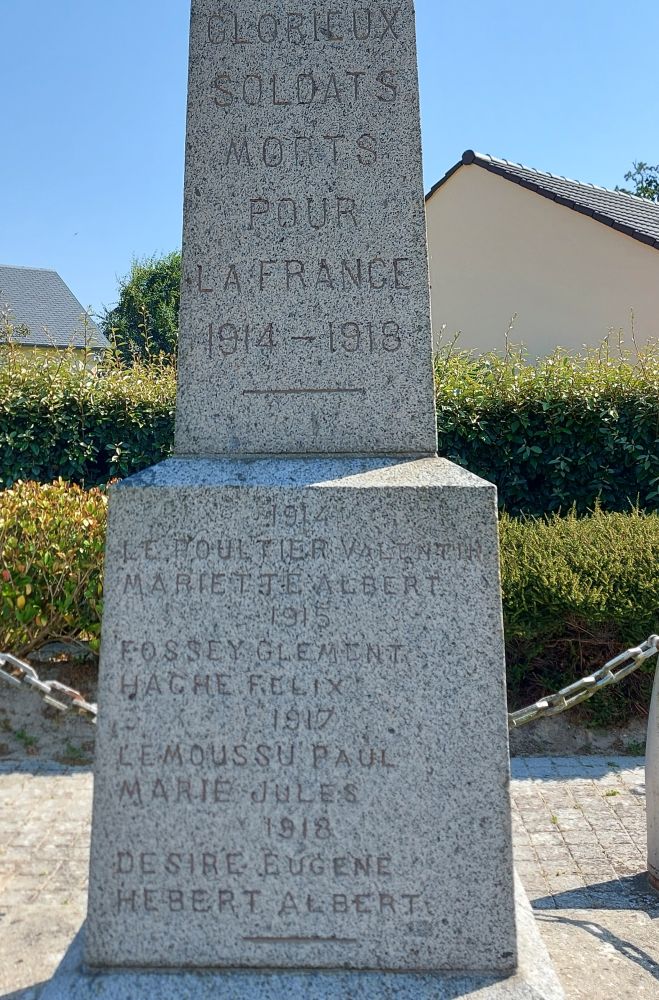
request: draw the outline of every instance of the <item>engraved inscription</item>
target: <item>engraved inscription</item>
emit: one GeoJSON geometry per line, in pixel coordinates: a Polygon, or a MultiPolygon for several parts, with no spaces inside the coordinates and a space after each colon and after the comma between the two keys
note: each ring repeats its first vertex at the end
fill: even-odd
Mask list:
{"type": "MultiPolygon", "coordinates": [[[[105,655],[113,658],[112,695],[124,710],[106,732],[106,752],[112,768],[104,780],[115,810],[133,838],[122,834],[114,845],[113,871],[105,895],[109,913],[153,926],[179,913],[194,921],[210,917],[227,940],[253,939],[253,946],[269,947],[273,942],[341,939],[349,949],[363,935],[402,934],[415,942],[432,933],[433,909],[425,870],[393,827],[374,833],[372,822],[417,774],[409,759],[409,740],[436,740],[435,731],[408,714],[404,695],[410,678],[434,677],[440,664],[417,640],[419,608],[454,585],[456,575],[481,576],[483,555],[480,538],[459,534],[440,519],[435,536],[408,534],[408,522],[396,514],[389,525],[374,531],[367,517],[353,524],[345,506],[318,490],[316,495],[257,490],[238,518],[230,492],[169,525],[167,509],[159,520],[113,543],[112,556],[122,577],[127,618],[105,637],[105,655]],[[191,818],[198,836],[189,844],[176,833],[161,850],[141,832],[160,811],[191,818]],[[164,597],[176,627],[153,623],[153,613],[164,597]],[[168,720],[159,730],[148,723],[155,716],[168,720]],[[373,609],[362,621],[364,603],[373,609]],[[398,623],[412,621],[411,632],[398,623]]],[[[419,782],[432,781],[433,763],[418,771],[419,782]]]]}
{"type": "Polygon", "coordinates": [[[438,574],[379,574],[371,573],[304,576],[299,572],[284,571],[253,573],[236,571],[230,572],[181,572],[169,571],[150,574],[138,572],[125,574],[122,593],[135,597],[188,595],[250,600],[256,596],[267,597],[284,597],[297,596],[321,599],[357,596],[390,599],[413,596],[440,596],[447,585],[447,580],[438,574]]]}
{"type": "Polygon", "coordinates": [[[309,72],[288,75],[283,72],[266,76],[256,72],[237,77],[226,71],[217,71],[212,80],[210,90],[215,107],[225,110],[241,104],[251,108],[294,107],[314,107],[320,105],[338,105],[368,101],[385,104],[394,104],[400,96],[400,85],[396,71],[390,68],[383,68],[379,70],[367,69],[336,70],[329,73],[309,72]]]}
{"type": "Polygon", "coordinates": [[[411,259],[402,257],[392,259],[379,256],[336,260],[325,258],[319,260],[277,259],[229,263],[216,268],[198,265],[195,278],[187,276],[186,284],[202,295],[231,292],[247,296],[275,292],[317,293],[344,292],[359,289],[369,292],[411,291],[411,259]]]}
{"type": "MultiPolygon", "coordinates": [[[[190,562],[190,568],[198,569],[216,561],[220,564],[235,562],[262,564],[266,561],[275,560],[283,564],[326,561],[335,559],[372,564],[402,563],[409,567],[432,563],[481,563],[483,559],[482,541],[475,536],[459,539],[442,537],[438,527],[438,537],[420,541],[385,536],[378,540],[338,532],[334,537],[304,534],[278,537],[251,535],[240,538],[212,537],[201,531],[195,534],[155,537],[143,541],[125,540],[118,543],[123,565],[135,562],[190,562]]],[[[265,504],[255,515],[253,527],[279,531],[294,530],[301,532],[318,531],[327,526],[327,514],[321,509],[312,511],[305,505],[287,505],[265,504]]]]}
{"type": "Polygon", "coordinates": [[[274,201],[261,196],[252,197],[249,201],[247,215],[248,226],[250,230],[260,229],[269,224],[281,229],[291,229],[303,227],[309,227],[314,230],[321,230],[331,225],[341,228],[346,227],[355,230],[359,228],[357,203],[354,198],[345,196],[319,197],[310,195],[305,198],[296,198],[289,196],[283,196],[274,201]]]}
{"type": "MultiPolygon", "coordinates": [[[[116,890],[115,912],[129,911],[134,914],[182,913],[187,912],[210,914],[240,919],[255,914],[267,917],[312,917],[318,914],[329,914],[335,916],[414,916],[420,912],[430,915],[430,908],[422,893],[398,893],[369,892],[356,894],[334,893],[322,897],[303,892],[299,894],[289,891],[280,896],[264,900],[262,891],[257,889],[211,889],[186,887],[185,889],[148,889],[116,890]]],[[[245,939],[266,942],[304,940],[304,938],[249,937],[245,939]]],[[[349,944],[355,939],[348,939],[349,944]]]]}
{"type": "Polygon", "coordinates": [[[236,356],[240,357],[251,352],[272,351],[289,343],[316,347],[330,354],[341,352],[347,354],[395,353],[402,348],[404,340],[409,342],[409,337],[394,320],[386,320],[376,324],[367,321],[359,322],[352,321],[336,322],[330,321],[315,334],[295,335],[276,334],[274,323],[269,323],[262,329],[251,328],[248,324],[239,326],[231,322],[216,324],[210,323],[208,329],[208,358],[227,359],[236,356]]]}
{"type": "Polygon", "coordinates": [[[240,918],[246,914],[302,916],[325,913],[338,917],[351,914],[382,917],[411,916],[421,913],[432,914],[429,903],[422,892],[391,891],[386,883],[399,874],[392,854],[325,853],[324,844],[332,838],[331,824],[326,817],[307,818],[297,821],[285,817],[277,821],[266,819],[266,838],[285,842],[297,839],[310,846],[311,852],[287,854],[286,849],[275,844],[252,851],[231,847],[197,848],[193,851],[144,851],[133,847],[116,850],[111,871],[123,882],[115,897],[115,911],[157,913],[161,909],[171,912],[215,912],[228,918],[240,918]],[[300,890],[300,881],[312,884],[329,877],[340,891],[322,894],[300,890]],[[172,886],[162,889],[148,888],[148,881],[155,878],[172,886]],[[143,883],[141,889],[128,889],[125,882],[132,877],[143,883]],[[266,886],[268,891],[245,887],[251,883],[266,886]]]}
{"type": "Polygon", "coordinates": [[[312,167],[322,164],[357,163],[363,166],[374,166],[378,160],[378,138],[371,133],[365,132],[354,136],[343,133],[327,133],[322,135],[266,136],[262,139],[256,139],[252,136],[229,136],[220,146],[220,161],[225,167],[240,168],[264,166],[269,168],[312,167]]]}
{"type": "Polygon", "coordinates": [[[108,546],[109,581],[103,637],[104,697],[116,712],[101,719],[103,766],[97,797],[104,814],[96,832],[100,875],[94,877],[89,953],[110,966],[116,941],[136,967],[150,947],[160,964],[308,968],[437,968],[428,939],[443,934],[438,889],[447,872],[442,851],[460,860],[459,833],[434,806],[448,731],[435,723],[455,665],[464,670],[465,644],[451,644],[447,607],[484,577],[484,545],[474,524],[453,523],[448,491],[436,505],[433,489],[398,489],[417,480],[397,468],[433,452],[432,379],[412,5],[392,2],[277,4],[192,0],[176,455],[170,469],[193,469],[189,488],[178,492],[145,472],[139,499],[122,486],[108,546]],[[411,683],[427,695],[423,711],[409,695],[411,683]],[[341,455],[336,466],[308,456],[341,455]],[[366,453],[394,457],[363,463],[366,453]],[[303,466],[278,458],[305,455],[303,466]],[[178,918],[187,933],[169,935],[178,918]]]}
{"type": "Polygon", "coordinates": [[[207,17],[207,40],[215,45],[243,46],[248,45],[271,45],[277,42],[285,42],[293,46],[348,43],[372,40],[382,42],[390,39],[399,40],[403,33],[401,7],[383,7],[378,5],[373,7],[365,6],[357,7],[352,13],[333,10],[327,10],[301,13],[289,11],[280,16],[270,13],[264,13],[251,18],[246,18],[234,9],[228,7],[207,17]]]}

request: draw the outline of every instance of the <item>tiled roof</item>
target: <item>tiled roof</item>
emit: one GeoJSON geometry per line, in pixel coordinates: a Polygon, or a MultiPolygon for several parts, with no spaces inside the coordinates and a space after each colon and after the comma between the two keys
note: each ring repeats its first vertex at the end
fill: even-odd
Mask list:
{"type": "Polygon", "coordinates": [[[24,337],[18,337],[17,342],[30,346],[51,346],[59,348],[73,347],[80,348],[85,347],[85,334],[88,348],[107,349],[110,345],[107,339],[96,326],[60,276],[55,271],[21,267],[0,265],[0,316],[9,309],[9,321],[14,327],[25,326],[30,332],[24,337]],[[87,320],[85,333],[85,315],[87,320]]]}
{"type": "Polygon", "coordinates": [[[461,166],[474,164],[570,209],[590,217],[597,221],[639,241],[659,249],[659,204],[646,199],[580,182],[472,151],[467,149],[459,162],[428,192],[427,201],[461,166]]]}

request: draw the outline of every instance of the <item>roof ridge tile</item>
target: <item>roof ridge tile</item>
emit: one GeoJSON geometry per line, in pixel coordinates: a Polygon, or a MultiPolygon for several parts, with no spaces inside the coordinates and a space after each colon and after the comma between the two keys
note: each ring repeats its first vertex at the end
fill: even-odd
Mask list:
{"type": "Polygon", "coordinates": [[[659,247],[659,204],[625,192],[613,190],[588,182],[583,182],[487,154],[468,149],[463,153],[462,157],[428,193],[427,200],[461,167],[475,164],[543,197],[580,214],[592,217],[596,221],[654,248],[659,247]]]}

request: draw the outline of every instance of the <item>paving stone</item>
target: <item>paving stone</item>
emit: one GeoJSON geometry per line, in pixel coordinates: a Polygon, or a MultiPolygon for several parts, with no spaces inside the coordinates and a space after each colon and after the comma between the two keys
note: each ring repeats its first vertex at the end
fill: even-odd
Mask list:
{"type": "MultiPolygon", "coordinates": [[[[590,791],[584,803],[585,814],[594,822],[602,858],[616,871],[616,876],[581,872],[583,885],[552,893],[542,870],[561,870],[558,859],[548,857],[540,846],[518,862],[518,866],[541,929],[570,999],[583,1000],[655,1000],[659,975],[659,941],[655,932],[659,915],[659,896],[648,889],[644,874],[645,829],[634,842],[627,832],[598,831],[596,809],[591,816],[587,804],[598,800],[598,782],[587,782],[590,791]],[[621,835],[626,846],[622,854],[619,847],[621,835]]],[[[49,978],[85,913],[91,777],[88,773],[74,781],[60,769],[52,771],[37,786],[0,768],[0,803],[8,799],[7,791],[11,786],[13,804],[9,825],[4,808],[0,814],[8,827],[16,832],[28,824],[45,827],[43,837],[36,831],[35,841],[49,842],[74,810],[79,837],[67,848],[77,859],[68,871],[67,883],[54,891],[47,883],[58,856],[47,848],[33,852],[2,845],[0,856],[0,874],[8,880],[0,891],[0,943],[9,961],[0,962],[0,996],[26,988],[29,992],[19,1000],[36,1000],[34,985],[49,978]],[[18,896],[11,896],[4,890],[14,882],[13,869],[16,863],[24,865],[24,880],[18,896]],[[41,806],[57,798],[56,812],[45,814],[41,806]],[[28,793],[28,788],[37,788],[37,794],[28,793]]],[[[525,831],[524,803],[533,804],[532,817],[544,808],[540,793],[528,780],[514,778],[511,789],[516,826],[525,831]]],[[[639,784],[637,766],[630,781],[625,770],[621,771],[622,794],[631,795],[639,784]]],[[[573,792],[571,779],[565,777],[558,785],[568,802],[573,792]]],[[[568,845],[558,830],[565,854],[578,866],[574,853],[579,844],[568,845]]],[[[588,770],[599,772],[607,767],[597,760],[588,770]]],[[[516,761],[512,764],[516,774],[529,772],[516,761]]],[[[538,762],[535,774],[545,773],[538,762]]]]}

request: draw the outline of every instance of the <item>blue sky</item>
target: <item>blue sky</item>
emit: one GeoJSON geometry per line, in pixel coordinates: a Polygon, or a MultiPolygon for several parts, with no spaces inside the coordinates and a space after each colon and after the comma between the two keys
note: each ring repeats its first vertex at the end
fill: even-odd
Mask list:
{"type": "MultiPolygon", "coordinates": [[[[116,300],[117,278],[128,272],[132,258],[166,251],[180,246],[189,0],[0,0],[2,147],[0,159],[0,262],[57,269],[84,305],[96,311],[116,300]]],[[[636,158],[659,163],[659,132],[655,111],[659,5],[607,0],[553,0],[552,4],[530,0],[417,0],[425,180],[428,188],[469,148],[613,188],[636,158]]]]}

